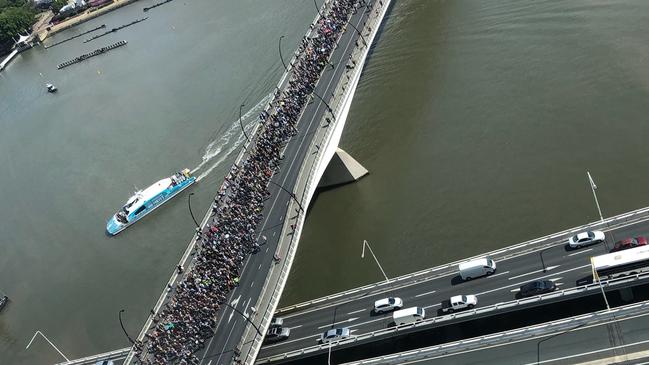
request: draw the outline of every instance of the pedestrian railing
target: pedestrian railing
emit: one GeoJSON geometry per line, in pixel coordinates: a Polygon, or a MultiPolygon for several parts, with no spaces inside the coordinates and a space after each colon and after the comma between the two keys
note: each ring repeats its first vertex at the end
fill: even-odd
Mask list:
{"type": "Polygon", "coordinates": [[[90,365],[94,365],[104,360],[118,360],[126,357],[131,349],[130,347],[121,349],[107,352],[73,360],[65,362],[58,363],[55,365],[90,365]]]}

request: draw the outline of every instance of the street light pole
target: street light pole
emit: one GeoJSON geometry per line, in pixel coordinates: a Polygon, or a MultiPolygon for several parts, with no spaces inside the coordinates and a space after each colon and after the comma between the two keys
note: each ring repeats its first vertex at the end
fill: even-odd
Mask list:
{"type": "Polygon", "coordinates": [[[599,214],[601,220],[603,223],[603,217],[600,206],[598,200],[595,190],[597,189],[597,187],[591,176],[591,175],[588,170],[587,173],[587,174],[590,185],[599,214]]]}
{"type": "Polygon", "coordinates": [[[25,349],[27,350],[30,346],[34,340],[36,336],[40,334],[62,357],[67,361],[70,362],[70,361],[51,341],[39,330],[37,330],[29,342],[25,349]]]}
{"type": "Polygon", "coordinates": [[[333,110],[327,102],[315,92],[315,90],[311,93],[324,103],[328,110],[331,114],[335,121],[335,116],[333,112],[333,110]]]}
{"type": "Polygon", "coordinates": [[[294,193],[286,189],[282,186],[280,184],[276,183],[271,180],[270,180],[268,182],[276,186],[290,195],[290,197],[294,199],[294,200],[298,205],[301,211],[305,211],[304,210],[301,204],[294,193]]]}
{"type": "Polygon", "coordinates": [[[191,196],[194,195],[194,192],[191,192],[188,196],[188,206],[190,214],[196,226],[197,230],[200,230],[200,227],[193,214],[191,206],[191,196]]]}
{"type": "Polygon", "coordinates": [[[249,143],[250,143],[250,139],[247,135],[243,126],[242,121],[242,109],[245,105],[246,104],[241,104],[239,108],[239,118],[240,126],[245,137],[248,142],[249,143]]]}
{"type": "Polygon", "coordinates": [[[546,271],[546,267],[544,262],[543,253],[547,250],[553,247],[548,247],[546,248],[545,248],[540,251],[539,252],[542,265],[542,269],[545,274],[546,271]]]}
{"type": "Polygon", "coordinates": [[[282,38],[286,37],[283,35],[279,37],[278,46],[278,48],[280,59],[283,65],[286,72],[288,72],[288,69],[283,59],[281,45],[282,38]]]}
{"type": "Polygon", "coordinates": [[[364,239],[363,244],[361,258],[364,258],[365,254],[365,247],[367,246],[370,252],[378,266],[382,273],[385,278],[386,282],[390,281],[374,253],[368,241],[364,239]]]}
{"type": "Polygon", "coordinates": [[[321,18],[323,18],[324,17],[321,12],[320,9],[317,4],[316,0],[314,0],[314,6],[315,6],[317,11],[321,18]]]}
{"type": "Polygon", "coordinates": [[[597,273],[594,269],[593,257],[591,257],[591,263],[593,280],[597,280],[598,283],[606,305],[608,311],[612,310],[611,309],[608,302],[607,298],[600,279],[598,274],[597,273]]]}
{"type": "Polygon", "coordinates": [[[131,344],[135,345],[135,343],[133,339],[129,336],[123,324],[121,315],[123,314],[121,313],[126,311],[123,309],[121,309],[118,314],[120,325],[124,333],[128,339],[131,343],[131,344]]]}
{"type": "Polygon", "coordinates": [[[224,302],[225,305],[230,308],[234,311],[239,314],[249,323],[254,327],[259,335],[263,337],[264,336],[259,328],[250,320],[249,316],[248,316],[237,309],[229,303],[228,302],[224,302]]]}

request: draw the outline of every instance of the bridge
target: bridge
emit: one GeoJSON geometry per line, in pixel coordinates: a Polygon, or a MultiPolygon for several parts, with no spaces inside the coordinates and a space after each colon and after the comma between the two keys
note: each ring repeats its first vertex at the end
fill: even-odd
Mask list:
{"type": "MultiPolygon", "coordinates": [[[[269,198],[264,205],[263,218],[255,236],[267,238],[259,253],[246,256],[240,275],[239,285],[228,294],[227,301],[218,313],[215,334],[199,353],[200,363],[210,365],[240,363],[306,363],[332,355],[346,361],[361,361],[345,354],[348,348],[363,348],[368,358],[387,355],[375,349],[385,338],[413,338],[413,333],[442,328],[460,328],[461,323],[536,308],[549,308],[582,296],[593,304],[588,310],[597,314],[604,304],[601,293],[634,293],[632,288],[646,284],[649,279],[643,275],[609,282],[603,286],[583,285],[591,272],[589,256],[607,252],[606,244],[571,252],[565,248],[566,238],[583,229],[600,229],[606,232],[608,242],[629,236],[649,233],[649,207],[488,253],[498,264],[498,272],[490,277],[466,283],[458,279],[456,262],[276,310],[293,261],[310,201],[319,186],[340,184],[356,180],[367,172],[353,158],[337,148],[363,67],[391,1],[385,0],[362,6],[350,18],[329,59],[331,66],[324,69],[309,103],[302,112],[297,127],[299,132],[282,151],[283,160],[279,170],[272,177],[269,198]],[[407,305],[427,308],[429,319],[414,326],[390,327],[390,315],[373,316],[370,312],[373,301],[389,295],[402,297],[407,305]],[[442,300],[456,294],[477,294],[481,300],[474,310],[447,316],[434,316],[442,300]],[[551,279],[561,288],[558,292],[524,300],[515,298],[515,290],[522,284],[537,278],[551,279]],[[290,340],[264,346],[263,339],[273,316],[281,316],[292,330],[290,340]],[[316,340],[321,333],[332,326],[352,327],[353,338],[330,345],[318,345],[316,340]]],[[[197,248],[195,234],[178,264],[185,272],[174,272],[152,311],[157,314],[174,293],[176,285],[191,268],[197,248]]],[[[295,52],[285,65],[286,71],[277,85],[277,95],[287,87],[301,53],[295,52]]],[[[259,123],[234,164],[239,166],[254,143],[261,128],[259,123]]],[[[113,359],[124,359],[125,364],[138,364],[129,348],[110,353],[113,359]]],[[[328,12],[332,4],[330,0],[323,4],[306,34],[309,39],[321,16],[328,12]]],[[[151,314],[137,338],[146,343],[145,334],[155,325],[151,314]]],[[[211,214],[208,210],[200,225],[204,229],[210,222],[211,214]]],[[[265,108],[271,114],[279,101],[275,100],[265,108]]],[[[416,344],[425,349],[440,344],[416,344]]],[[[497,327],[504,334],[514,329],[497,327]]],[[[543,336],[546,332],[534,331],[535,336],[543,336]]],[[[411,350],[405,345],[395,351],[411,350]]],[[[569,313],[573,318],[584,313],[569,313]]],[[[433,352],[421,350],[418,355],[433,352]]],[[[68,362],[78,364],[90,362],[68,362]]]]}

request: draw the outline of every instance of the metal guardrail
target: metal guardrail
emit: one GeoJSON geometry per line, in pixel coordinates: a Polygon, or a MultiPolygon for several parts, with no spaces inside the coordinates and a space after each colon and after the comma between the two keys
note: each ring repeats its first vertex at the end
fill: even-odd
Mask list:
{"type": "Polygon", "coordinates": [[[526,248],[536,249],[545,247],[538,244],[550,241],[550,244],[555,244],[557,239],[563,239],[577,232],[589,229],[601,228],[605,227],[610,229],[620,224],[627,224],[631,222],[638,222],[649,219],[649,207],[645,207],[633,211],[624,213],[613,217],[607,218],[603,221],[593,222],[572,228],[556,233],[537,238],[504,248],[496,250],[431,268],[422,270],[390,279],[389,282],[383,281],[370,284],[300,303],[285,307],[278,310],[275,314],[285,314],[297,310],[302,310],[314,305],[330,301],[335,299],[348,297],[358,293],[364,293],[376,289],[387,287],[394,290],[393,286],[403,282],[408,282],[433,275],[441,276],[457,271],[457,267],[459,263],[486,256],[496,257],[502,256],[500,259],[513,257],[529,253],[529,250],[523,250],[526,248]]]}
{"type": "MultiPolygon", "coordinates": [[[[379,330],[352,337],[349,339],[337,342],[332,347],[343,345],[351,344],[389,334],[393,334],[400,331],[409,330],[444,322],[447,322],[514,307],[562,298],[578,294],[584,294],[590,292],[597,292],[601,291],[599,282],[586,285],[554,292],[538,296],[499,303],[488,306],[476,308],[456,313],[430,318],[414,324],[407,324],[379,330]]],[[[276,361],[287,358],[325,350],[329,350],[330,344],[321,344],[273,356],[263,359],[265,363],[276,361]]],[[[612,289],[616,286],[642,280],[649,280],[649,272],[632,275],[606,281],[603,281],[601,285],[607,290],[612,289]]]]}
{"type": "MultiPolygon", "coordinates": [[[[281,267],[280,276],[275,286],[269,303],[264,310],[260,327],[263,334],[266,331],[274,314],[277,305],[290,271],[305,218],[305,214],[299,214],[293,232],[289,240],[287,253],[281,267]]],[[[324,158],[324,153],[316,153],[314,162],[308,163],[313,157],[307,156],[300,169],[295,187],[304,186],[302,195],[300,199],[302,206],[307,206],[310,199],[309,191],[314,190],[318,182],[314,177],[324,158]],[[310,166],[308,175],[304,179],[306,167],[310,166]]],[[[353,54],[362,55],[362,58],[353,58],[365,60],[377,31],[391,0],[375,4],[371,11],[378,7],[383,10],[380,16],[375,17],[374,21],[365,24],[361,32],[371,25],[373,29],[368,36],[372,36],[368,44],[355,48],[353,54]]],[[[345,106],[349,107],[348,103],[351,99],[355,87],[346,91],[346,85],[342,77],[334,93],[334,102],[330,103],[335,113],[337,122],[340,115],[345,112],[345,106]]],[[[263,341],[263,337],[255,334],[250,349],[246,354],[244,363],[253,364],[263,341]]],[[[315,145],[326,146],[331,139],[335,129],[332,124],[327,129],[323,138],[319,142],[314,138],[310,147],[315,145]]],[[[357,83],[363,67],[359,64],[357,69],[354,69],[354,78],[352,82],[357,83]]],[[[290,229],[290,221],[286,219],[280,237],[285,238],[284,232],[290,229]]],[[[292,211],[299,205],[291,199],[287,211],[292,211]]],[[[263,285],[262,294],[268,289],[270,274],[263,285]]],[[[242,339],[247,338],[247,330],[242,339]]],[[[280,239],[279,250],[282,244],[280,239]]]]}
{"type": "Polygon", "coordinates": [[[400,364],[406,361],[420,360],[442,355],[449,355],[455,353],[489,347],[506,343],[517,342],[534,338],[542,337],[571,330],[588,325],[593,325],[620,320],[649,311],[649,301],[638,303],[570,318],[498,333],[434,346],[405,352],[345,363],[341,365],[361,365],[378,364],[385,365],[400,364]]]}
{"type": "MultiPolygon", "coordinates": [[[[154,307],[153,310],[156,315],[167,299],[169,291],[165,289],[171,287],[180,276],[174,267],[172,274],[154,307]]],[[[254,128],[251,134],[251,138],[247,141],[235,160],[234,164],[238,166],[243,159],[251,144],[256,141],[259,136],[259,131],[262,123],[257,123],[254,128]]],[[[188,266],[187,261],[194,250],[197,237],[195,233],[181,258],[178,265],[190,269],[194,262],[193,259],[188,266]]],[[[299,54],[296,50],[289,62],[288,69],[284,72],[275,89],[282,90],[288,80],[288,77],[299,54]]],[[[152,323],[153,315],[150,315],[137,338],[138,341],[143,341],[145,335],[152,323]]],[[[315,16],[306,33],[307,37],[311,35],[319,18],[319,14],[315,16]]],[[[205,227],[211,215],[211,207],[207,211],[200,225],[201,229],[205,227]]],[[[125,361],[125,365],[128,365],[133,359],[133,352],[130,351],[125,361]]],[[[267,112],[271,111],[272,101],[263,109],[267,112]]],[[[218,191],[224,190],[225,182],[219,187],[218,191]]],[[[326,0],[323,6],[327,6],[331,0],[326,0]]]]}

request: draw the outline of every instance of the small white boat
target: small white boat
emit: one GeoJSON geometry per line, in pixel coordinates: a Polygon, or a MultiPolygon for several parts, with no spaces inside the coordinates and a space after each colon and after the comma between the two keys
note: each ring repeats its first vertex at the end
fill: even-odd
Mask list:
{"type": "Polygon", "coordinates": [[[57,87],[50,83],[47,83],[46,86],[48,92],[50,93],[54,93],[58,90],[57,87]]]}

